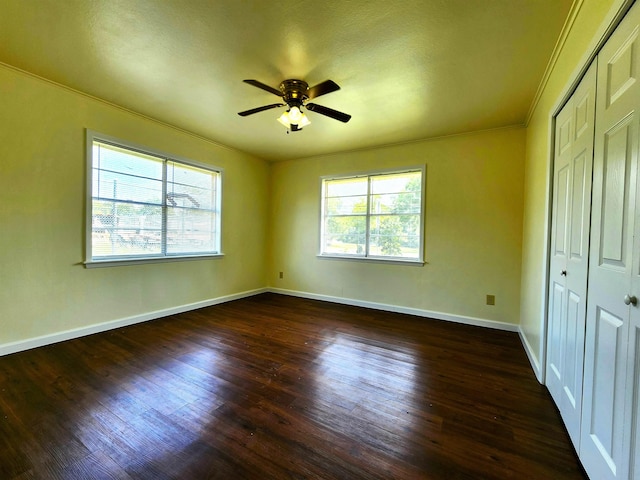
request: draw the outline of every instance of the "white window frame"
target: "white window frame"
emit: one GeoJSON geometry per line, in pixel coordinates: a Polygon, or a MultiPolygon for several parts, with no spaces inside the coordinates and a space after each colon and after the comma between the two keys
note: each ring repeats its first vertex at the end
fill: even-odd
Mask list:
{"type": "Polygon", "coordinates": [[[320,180],[320,229],[318,258],[343,259],[366,262],[392,263],[421,266],[425,264],[424,256],[425,234],[425,221],[426,213],[425,209],[426,187],[426,164],[396,169],[388,169],[346,174],[322,176],[320,180]],[[370,232],[370,216],[369,205],[371,194],[371,177],[399,174],[419,171],[421,175],[420,216],[418,258],[407,258],[391,256],[378,256],[369,254],[370,232]],[[325,181],[342,180],[354,178],[368,178],[366,224],[366,246],[364,254],[349,254],[327,253],[323,252],[325,232],[325,181]]]}
{"type": "MultiPolygon", "coordinates": [[[[86,134],[86,177],[85,230],[85,267],[90,268],[181,261],[223,257],[221,226],[223,169],[218,167],[169,154],[161,151],[87,129],[86,134]],[[219,181],[217,186],[215,202],[217,207],[216,226],[218,251],[212,252],[183,254],[179,253],[172,254],[166,252],[158,254],[115,256],[94,258],[92,250],[93,245],[92,230],[93,216],[93,141],[107,144],[136,153],[157,157],[163,161],[163,192],[167,187],[166,168],[167,163],[171,162],[204,169],[218,174],[219,181]]],[[[166,195],[163,195],[163,225],[162,229],[163,243],[166,233],[166,195]]]]}

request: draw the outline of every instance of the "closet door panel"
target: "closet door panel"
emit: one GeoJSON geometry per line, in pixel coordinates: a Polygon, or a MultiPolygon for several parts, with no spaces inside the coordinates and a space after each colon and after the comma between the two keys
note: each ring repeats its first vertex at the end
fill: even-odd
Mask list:
{"type": "Polygon", "coordinates": [[[635,115],[627,115],[610,130],[596,137],[596,154],[594,166],[593,213],[591,244],[592,251],[589,274],[589,291],[585,354],[584,398],[580,457],[590,477],[603,480],[628,478],[628,425],[625,421],[626,398],[627,352],[629,337],[629,308],[623,301],[624,293],[629,289],[633,236],[631,230],[635,188],[630,190],[630,167],[636,160],[638,122],[635,115]],[[598,154],[599,139],[601,148],[598,154]]]}
{"type": "Polygon", "coordinates": [[[638,111],[640,107],[640,84],[637,79],[640,56],[640,8],[637,3],[629,12],[598,55],[598,77],[595,136],[589,271],[589,296],[587,304],[583,409],[580,449],[580,458],[590,478],[599,480],[628,479],[632,472],[630,439],[634,420],[630,415],[632,409],[632,387],[629,381],[634,370],[631,358],[635,349],[632,342],[630,307],[622,300],[631,287],[636,203],[636,178],[638,155],[638,111]]]}
{"type": "Polygon", "coordinates": [[[587,72],[572,96],[556,118],[556,144],[554,164],[554,187],[552,219],[552,243],[550,263],[549,324],[547,343],[547,385],[557,405],[574,445],[578,448],[580,438],[586,299],[589,239],[591,176],[592,172],[596,68],[594,64],[587,72]]]}
{"type": "Polygon", "coordinates": [[[556,118],[556,141],[554,171],[554,189],[552,209],[552,239],[550,263],[549,324],[547,342],[547,375],[546,384],[559,409],[562,401],[562,394],[564,379],[563,369],[566,333],[566,323],[567,305],[565,297],[566,289],[566,271],[569,252],[570,232],[570,216],[571,166],[572,148],[574,136],[573,102],[570,100],[556,118]]]}
{"type": "Polygon", "coordinates": [[[584,310],[582,307],[583,300],[580,296],[569,290],[567,297],[567,316],[565,340],[565,347],[563,367],[564,372],[563,399],[563,403],[567,403],[567,405],[562,405],[563,411],[566,410],[569,414],[573,410],[580,407],[578,403],[581,399],[583,371],[582,368],[582,361],[584,334],[584,310]]]}
{"type": "Polygon", "coordinates": [[[590,202],[591,188],[591,173],[592,151],[582,150],[573,160],[572,170],[571,223],[571,232],[570,237],[571,241],[569,254],[571,260],[581,263],[585,260],[588,253],[588,219],[588,211],[590,202]]]}
{"type": "Polygon", "coordinates": [[[638,303],[629,305],[630,325],[630,334],[627,363],[629,372],[627,376],[627,387],[633,394],[628,395],[625,415],[631,425],[630,444],[632,449],[630,457],[630,480],[640,480],[640,217],[640,154],[630,176],[630,183],[635,183],[636,187],[635,206],[635,213],[632,217],[635,222],[634,227],[633,262],[630,290],[628,294],[636,297],[638,303]]]}
{"type": "Polygon", "coordinates": [[[592,347],[587,349],[587,355],[593,362],[593,370],[586,369],[590,376],[589,394],[585,394],[586,403],[583,421],[587,419],[587,425],[583,425],[584,432],[588,435],[587,441],[582,442],[581,459],[595,459],[604,461],[605,470],[593,476],[597,469],[587,470],[592,478],[626,478],[617,476],[622,460],[620,453],[622,446],[622,435],[624,424],[624,413],[625,399],[624,394],[626,355],[626,336],[624,330],[625,324],[622,318],[602,308],[598,308],[594,320],[594,341],[592,347]]]}
{"type": "Polygon", "coordinates": [[[565,288],[563,284],[555,282],[551,285],[551,295],[549,301],[550,314],[549,319],[548,346],[547,386],[559,409],[561,400],[562,378],[562,365],[563,355],[562,351],[563,343],[562,327],[563,311],[565,307],[564,296],[565,288]]]}
{"type": "Polygon", "coordinates": [[[599,267],[605,266],[615,271],[624,272],[630,267],[630,259],[631,249],[628,241],[629,231],[629,225],[627,219],[629,212],[629,174],[632,160],[635,152],[632,150],[635,146],[633,139],[635,124],[633,115],[630,115],[610,131],[604,134],[604,145],[603,171],[600,221],[602,226],[600,232],[599,267]]]}
{"type": "Polygon", "coordinates": [[[562,400],[559,407],[567,429],[576,449],[579,449],[582,407],[583,374],[587,287],[592,173],[595,123],[595,105],[597,64],[594,62],[585,75],[573,96],[573,109],[574,137],[571,151],[569,205],[569,236],[566,275],[566,312],[564,320],[564,328],[562,400]]]}

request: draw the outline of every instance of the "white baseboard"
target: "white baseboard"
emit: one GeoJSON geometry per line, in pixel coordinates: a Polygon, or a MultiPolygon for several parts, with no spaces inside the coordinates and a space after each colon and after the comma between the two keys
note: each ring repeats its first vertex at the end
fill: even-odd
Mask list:
{"type": "Polygon", "coordinates": [[[524,349],[536,377],[540,384],[544,384],[544,372],[541,367],[539,361],[528,340],[522,329],[518,327],[518,332],[524,349]]]}
{"type": "Polygon", "coordinates": [[[83,327],[63,331],[19,341],[2,344],[0,346],[0,356],[6,355],[47,345],[127,326],[193,310],[252,296],[259,294],[268,292],[269,290],[265,288],[261,288],[193,303],[151,312],[83,327]]]}
{"type": "Polygon", "coordinates": [[[274,293],[318,300],[336,303],[362,307],[398,313],[401,313],[471,325],[514,332],[520,331],[518,325],[486,319],[450,314],[446,313],[393,305],[352,299],[311,293],[277,288],[269,288],[268,291],[274,293]]]}
{"type": "Polygon", "coordinates": [[[519,329],[518,325],[486,319],[451,314],[407,307],[318,294],[275,288],[261,288],[239,293],[156,311],[64,331],[0,345],[0,356],[2,356],[81,337],[185,312],[269,292],[348,305],[406,314],[507,331],[518,332],[534,369],[536,376],[540,381],[540,369],[534,356],[530,355],[530,346],[519,329]]]}

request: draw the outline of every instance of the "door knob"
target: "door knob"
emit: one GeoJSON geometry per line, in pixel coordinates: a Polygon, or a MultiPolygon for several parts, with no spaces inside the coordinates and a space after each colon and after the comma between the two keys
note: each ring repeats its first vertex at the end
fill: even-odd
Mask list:
{"type": "Polygon", "coordinates": [[[627,294],[626,296],[625,294],[624,300],[623,300],[626,305],[630,305],[631,304],[635,306],[637,305],[638,301],[637,302],[637,297],[632,295],[627,294]]]}
{"type": "Polygon", "coordinates": [[[561,276],[565,276],[567,275],[567,271],[566,270],[562,270],[561,272],[561,276]]]}

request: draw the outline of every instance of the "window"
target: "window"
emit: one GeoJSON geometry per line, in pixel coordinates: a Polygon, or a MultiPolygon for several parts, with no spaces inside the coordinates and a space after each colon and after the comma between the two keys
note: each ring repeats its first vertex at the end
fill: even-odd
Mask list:
{"type": "Polygon", "coordinates": [[[220,218],[221,170],[173,158],[126,144],[118,140],[88,132],[87,137],[88,159],[87,265],[125,263],[216,255],[220,255],[220,218]]]}
{"type": "Polygon", "coordinates": [[[322,183],[322,201],[321,256],[342,256],[370,259],[423,262],[423,251],[424,167],[399,171],[343,177],[323,178],[322,183]]]}

